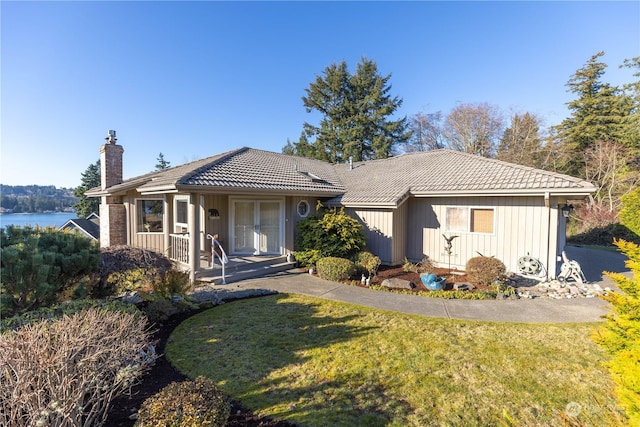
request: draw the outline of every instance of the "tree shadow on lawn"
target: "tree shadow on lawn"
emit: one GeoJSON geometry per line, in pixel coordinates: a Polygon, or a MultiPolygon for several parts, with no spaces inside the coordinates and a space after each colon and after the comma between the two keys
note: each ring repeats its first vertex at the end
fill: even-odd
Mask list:
{"type": "Polygon", "coordinates": [[[183,322],[170,337],[167,347],[167,356],[173,365],[192,378],[203,375],[213,379],[234,399],[256,412],[303,425],[344,423],[347,419],[349,425],[384,425],[400,413],[410,412],[409,405],[403,401],[388,395],[383,384],[369,376],[354,374],[353,367],[357,371],[359,363],[372,363],[364,353],[359,361],[349,361],[350,371],[341,372],[340,362],[334,364],[329,348],[366,335],[379,328],[354,324],[360,315],[343,315],[338,311],[318,310],[319,303],[298,302],[295,296],[279,294],[271,296],[236,301],[210,309],[183,322]]]}

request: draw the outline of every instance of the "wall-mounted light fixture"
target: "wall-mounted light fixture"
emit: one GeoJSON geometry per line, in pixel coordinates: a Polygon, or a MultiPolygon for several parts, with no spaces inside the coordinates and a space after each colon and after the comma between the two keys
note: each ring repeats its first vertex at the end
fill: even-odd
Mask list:
{"type": "Polygon", "coordinates": [[[216,220],[220,219],[220,215],[218,210],[214,208],[208,210],[208,216],[210,220],[216,220]]]}
{"type": "Polygon", "coordinates": [[[569,204],[563,204],[565,205],[561,205],[560,207],[562,214],[565,218],[568,218],[570,213],[573,209],[573,206],[569,204]]]}

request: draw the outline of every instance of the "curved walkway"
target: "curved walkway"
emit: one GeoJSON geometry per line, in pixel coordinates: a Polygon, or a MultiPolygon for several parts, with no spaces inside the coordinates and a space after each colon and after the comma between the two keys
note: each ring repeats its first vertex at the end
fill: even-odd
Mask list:
{"type": "MultiPolygon", "coordinates": [[[[231,300],[256,291],[266,293],[294,293],[381,309],[411,314],[452,319],[536,323],[594,322],[602,320],[602,316],[608,312],[608,303],[598,298],[583,298],[560,300],[546,298],[511,300],[461,300],[433,298],[379,291],[327,281],[305,273],[298,269],[268,277],[247,280],[226,285],[212,285],[198,291],[204,293],[210,292],[226,294],[231,300]]],[[[580,261],[588,281],[602,283],[602,287],[612,285],[608,278],[603,278],[601,272],[604,270],[628,273],[624,265],[624,258],[620,253],[580,248],[571,248],[567,252],[570,258],[580,261]]],[[[220,299],[227,299],[221,294],[220,299]]]]}

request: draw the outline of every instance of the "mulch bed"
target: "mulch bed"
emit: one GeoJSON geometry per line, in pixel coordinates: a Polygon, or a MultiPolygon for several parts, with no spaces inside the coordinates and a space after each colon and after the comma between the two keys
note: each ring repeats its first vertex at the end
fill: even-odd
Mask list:
{"type": "MultiPolygon", "coordinates": [[[[415,286],[411,291],[416,293],[423,291],[429,292],[428,288],[423,284],[420,278],[420,273],[410,272],[405,272],[402,266],[381,266],[378,271],[376,277],[372,279],[372,284],[379,285],[387,278],[394,278],[406,280],[412,282],[415,286]]],[[[469,283],[466,273],[463,271],[453,269],[451,270],[444,268],[437,268],[432,272],[439,277],[445,277],[445,290],[453,290],[453,284],[461,282],[465,282],[469,283]]],[[[484,286],[473,283],[475,289],[471,292],[479,290],[493,290],[492,286],[484,286]]]]}

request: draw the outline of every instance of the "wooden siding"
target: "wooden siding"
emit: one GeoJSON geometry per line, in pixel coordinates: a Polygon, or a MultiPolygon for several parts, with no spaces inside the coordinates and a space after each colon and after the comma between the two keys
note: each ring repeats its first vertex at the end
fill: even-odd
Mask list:
{"type": "MultiPolygon", "coordinates": [[[[549,236],[549,227],[550,215],[557,216],[557,208],[545,208],[544,197],[453,197],[451,198],[417,198],[409,200],[409,207],[407,257],[415,262],[427,256],[439,265],[464,268],[467,260],[478,255],[493,256],[503,261],[509,271],[517,271],[517,262],[520,257],[528,254],[547,264],[549,257],[556,249],[556,236],[549,236]],[[479,207],[494,208],[494,232],[490,234],[447,232],[445,228],[445,213],[448,206],[459,207],[479,207]],[[444,249],[446,243],[442,234],[459,236],[453,241],[453,253],[450,260],[444,249]]],[[[557,201],[551,200],[550,206],[556,206],[557,201]]]]}
{"type": "Polygon", "coordinates": [[[286,197],[285,216],[285,246],[284,244],[285,253],[292,252],[296,249],[295,244],[297,237],[297,223],[302,220],[305,219],[298,215],[297,208],[299,202],[303,200],[307,201],[310,209],[309,214],[306,218],[316,213],[317,198],[313,196],[291,196],[286,197]]]}
{"type": "Polygon", "coordinates": [[[123,200],[126,208],[127,216],[127,241],[130,246],[146,249],[166,255],[165,241],[164,234],[168,230],[162,230],[165,232],[157,233],[153,233],[137,232],[137,211],[136,200],[164,200],[165,196],[161,195],[157,196],[141,196],[131,190],[123,200]]]}
{"type": "Polygon", "coordinates": [[[345,209],[345,213],[357,219],[363,224],[367,241],[367,249],[379,257],[383,263],[388,264],[394,263],[394,247],[393,243],[394,221],[394,211],[390,209],[379,210],[367,209],[345,209]]]}

